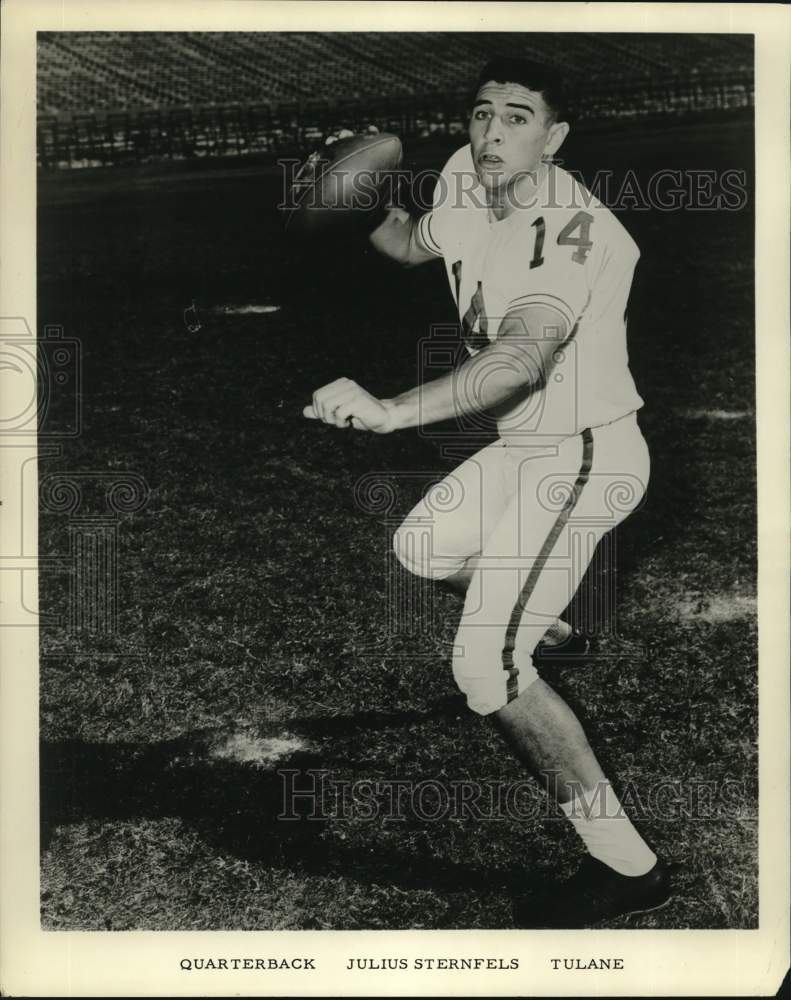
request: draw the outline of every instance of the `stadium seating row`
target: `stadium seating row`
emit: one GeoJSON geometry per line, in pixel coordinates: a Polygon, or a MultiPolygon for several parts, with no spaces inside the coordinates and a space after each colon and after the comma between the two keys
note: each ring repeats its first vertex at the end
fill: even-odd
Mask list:
{"type": "Polygon", "coordinates": [[[564,68],[573,80],[586,87],[593,83],[600,93],[610,84],[619,91],[630,83],[670,81],[720,73],[749,72],[752,64],[751,37],[738,35],[679,35],[499,33],[354,33],[194,32],[184,33],[136,32],[55,32],[38,34],[38,105],[40,113],[53,114],[130,109],[190,107],[259,103],[274,108],[285,102],[331,102],[464,91],[485,59],[494,53],[523,55],[564,68]]]}

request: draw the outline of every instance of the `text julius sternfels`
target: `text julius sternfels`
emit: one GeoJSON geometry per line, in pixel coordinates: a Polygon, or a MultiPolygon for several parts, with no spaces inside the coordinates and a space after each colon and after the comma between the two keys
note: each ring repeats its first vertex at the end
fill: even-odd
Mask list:
{"type": "Polygon", "coordinates": [[[426,970],[515,970],[519,968],[519,958],[473,958],[419,957],[412,959],[383,957],[385,958],[349,958],[345,966],[346,970],[377,971],[391,971],[413,969],[417,971],[426,970]]]}

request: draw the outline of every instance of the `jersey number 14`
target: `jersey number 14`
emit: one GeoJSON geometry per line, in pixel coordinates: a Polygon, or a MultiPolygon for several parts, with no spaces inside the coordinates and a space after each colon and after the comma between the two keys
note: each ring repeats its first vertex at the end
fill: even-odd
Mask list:
{"type": "MultiPolygon", "coordinates": [[[[561,246],[574,245],[575,249],[571,259],[578,264],[584,264],[593,245],[590,236],[590,228],[594,218],[587,212],[579,211],[574,216],[560,232],[557,239],[557,244],[561,246]],[[573,235],[576,230],[580,230],[578,235],[573,235]]],[[[543,217],[539,217],[531,224],[536,230],[536,237],[533,257],[530,262],[530,269],[536,268],[544,263],[543,251],[545,236],[545,222],[543,217]]]]}

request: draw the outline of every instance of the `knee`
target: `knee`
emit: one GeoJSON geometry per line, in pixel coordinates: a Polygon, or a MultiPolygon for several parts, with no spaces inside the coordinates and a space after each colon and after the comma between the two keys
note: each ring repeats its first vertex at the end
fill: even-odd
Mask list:
{"type": "Polygon", "coordinates": [[[430,577],[430,551],[428,546],[429,540],[427,533],[418,526],[404,522],[395,532],[393,538],[393,549],[395,554],[402,566],[413,574],[424,577],[430,577]]]}
{"type": "Polygon", "coordinates": [[[413,574],[432,580],[441,580],[459,571],[464,565],[465,557],[441,556],[434,551],[434,537],[431,525],[408,519],[395,532],[393,538],[393,549],[400,563],[413,574]]]}
{"type": "Polygon", "coordinates": [[[504,658],[501,643],[493,641],[493,636],[498,630],[460,626],[456,637],[452,662],[453,677],[459,689],[466,697],[469,709],[480,715],[489,715],[500,710],[527,690],[539,677],[530,655],[521,650],[515,650],[512,657],[504,658]]]}

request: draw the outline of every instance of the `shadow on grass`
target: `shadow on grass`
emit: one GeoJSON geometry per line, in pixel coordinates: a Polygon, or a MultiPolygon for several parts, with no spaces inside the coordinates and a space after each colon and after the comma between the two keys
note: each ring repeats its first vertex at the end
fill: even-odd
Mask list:
{"type": "MultiPolygon", "coordinates": [[[[324,836],[330,826],[344,820],[306,817],[312,806],[307,798],[292,800],[298,819],[284,819],[285,770],[302,772],[292,779],[297,790],[309,788],[309,770],[349,770],[349,758],[342,748],[357,731],[398,727],[427,719],[459,715],[460,699],[450,698],[438,702],[430,712],[364,713],[351,717],[325,717],[289,724],[288,731],[314,740],[342,738],[337,756],[323,748],[295,750],[265,767],[212,755],[225,733],[201,731],[160,743],[112,744],[66,741],[41,744],[41,849],[46,850],[57,827],[91,820],[114,821],[137,819],[178,818],[221,852],[307,874],[353,876],[356,881],[391,885],[402,888],[452,892],[506,888],[526,873],[523,865],[497,869],[478,867],[468,861],[461,865],[375,843],[372,837],[346,845],[338,837],[324,836]]],[[[407,814],[407,819],[390,824],[392,830],[414,833],[426,824],[407,814]]],[[[389,760],[368,762],[375,768],[393,767],[389,760]]]]}

